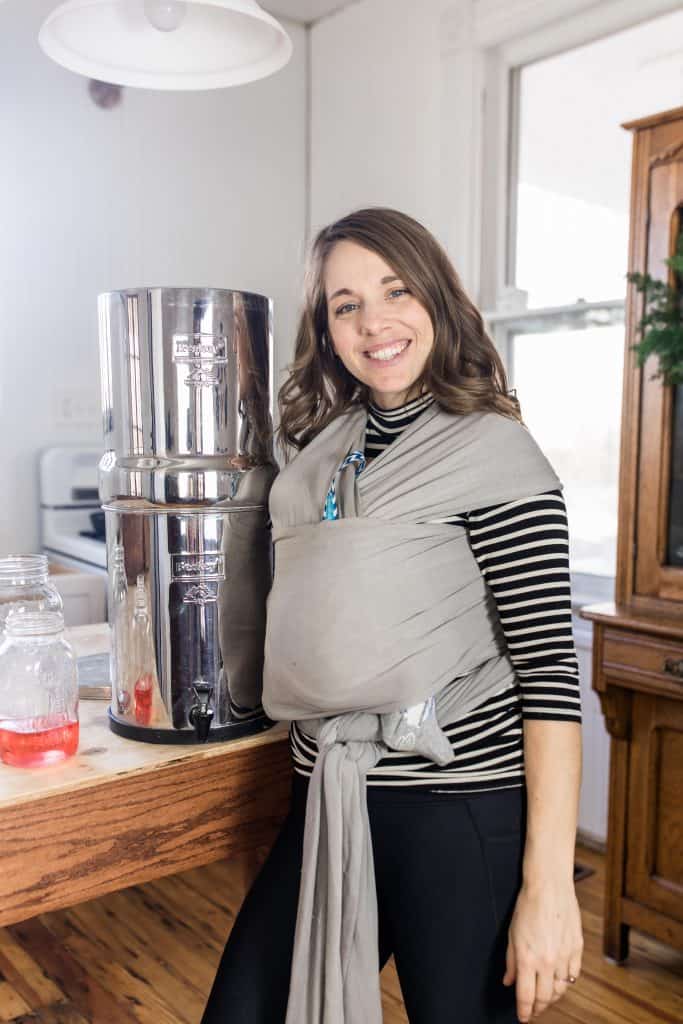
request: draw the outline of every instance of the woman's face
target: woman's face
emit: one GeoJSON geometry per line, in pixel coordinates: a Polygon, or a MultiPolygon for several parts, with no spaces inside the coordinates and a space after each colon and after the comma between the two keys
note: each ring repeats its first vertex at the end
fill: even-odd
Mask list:
{"type": "Polygon", "coordinates": [[[349,373],[370,387],[373,402],[381,408],[393,409],[419,395],[419,387],[414,386],[423,369],[434,342],[432,322],[426,310],[389,265],[377,254],[352,241],[344,240],[336,243],[328,255],[324,269],[324,287],[327,304],[328,332],[332,346],[349,373]]]}

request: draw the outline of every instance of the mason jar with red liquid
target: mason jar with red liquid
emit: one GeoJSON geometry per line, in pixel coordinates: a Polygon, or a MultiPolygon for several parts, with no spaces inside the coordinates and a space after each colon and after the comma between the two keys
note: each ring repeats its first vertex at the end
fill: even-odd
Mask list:
{"type": "Polygon", "coordinates": [[[76,658],[71,647],[64,637],[64,621],[61,612],[48,610],[18,612],[13,609],[5,623],[5,635],[0,647],[0,760],[12,766],[32,768],[61,761],[75,754],[79,744],[78,683],[76,658]]]}

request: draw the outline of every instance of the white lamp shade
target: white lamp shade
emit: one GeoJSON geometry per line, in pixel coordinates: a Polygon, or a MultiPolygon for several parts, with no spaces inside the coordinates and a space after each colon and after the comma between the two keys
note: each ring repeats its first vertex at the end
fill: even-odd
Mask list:
{"type": "Polygon", "coordinates": [[[253,0],[187,0],[185,14],[174,31],[161,31],[146,17],[144,0],[68,0],[53,11],[44,22],[39,33],[39,44],[46,54],[65,68],[88,77],[120,85],[167,90],[201,90],[237,85],[265,77],[282,68],[292,56],[292,42],[282,26],[253,0]]]}

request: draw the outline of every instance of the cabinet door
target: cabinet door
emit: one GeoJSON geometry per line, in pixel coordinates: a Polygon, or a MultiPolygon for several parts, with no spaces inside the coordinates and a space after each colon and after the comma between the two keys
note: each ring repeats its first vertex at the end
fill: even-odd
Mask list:
{"type": "MultiPolygon", "coordinates": [[[[662,378],[650,379],[658,369],[658,356],[652,355],[643,368],[641,378],[638,448],[639,452],[636,494],[636,536],[634,593],[638,598],[659,601],[683,601],[683,388],[664,387],[662,378]]],[[[675,251],[678,238],[683,230],[683,122],[676,122],[678,142],[670,143],[662,150],[648,153],[646,197],[647,209],[646,257],[643,265],[655,279],[667,279],[671,285],[680,287],[680,282],[663,261],[675,251]]],[[[634,326],[629,324],[628,344],[636,342],[634,326]]],[[[632,307],[643,313],[642,295],[632,307]]]]}
{"type": "Polygon", "coordinates": [[[683,920],[683,701],[649,694],[634,693],[632,709],[632,739],[630,748],[626,880],[626,896],[676,920],[683,920]]]}

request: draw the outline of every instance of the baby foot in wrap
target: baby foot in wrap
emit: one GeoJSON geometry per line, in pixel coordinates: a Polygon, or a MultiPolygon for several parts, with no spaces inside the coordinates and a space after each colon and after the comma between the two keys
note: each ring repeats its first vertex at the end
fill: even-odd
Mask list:
{"type": "Polygon", "coordinates": [[[408,750],[417,755],[427,757],[441,766],[453,761],[454,757],[451,745],[438,722],[436,714],[436,700],[433,696],[420,703],[406,708],[398,712],[385,713],[380,716],[383,742],[390,748],[396,750],[408,750]]]}

